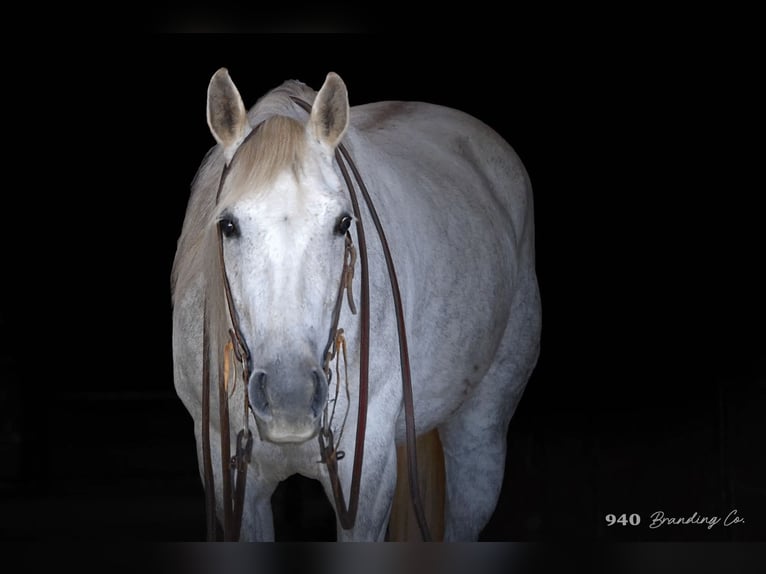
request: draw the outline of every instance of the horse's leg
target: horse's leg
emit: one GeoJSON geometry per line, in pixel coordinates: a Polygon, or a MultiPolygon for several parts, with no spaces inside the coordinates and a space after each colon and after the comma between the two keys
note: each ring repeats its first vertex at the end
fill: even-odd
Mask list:
{"type": "Polygon", "coordinates": [[[493,363],[484,377],[477,385],[468,399],[454,415],[439,427],[445,459],[446,485],[445,524],[444,541],[475,541],[491,517],[498,500],[504,476],[508,425],[537,359],[540,323],[537,307],[533,303],[527,308],[517,305],[493,363]]]}
{"type": "MultiPolygon", "coordinates": [[[[443,445],[446,479],[445,524],[444,541],[477,541],[480,532],[490,519],[498,500],[504,476],[506,451],[506,435],[511,412],[498,406],[501,397],[496,392],[482,392],[478,389],[456,415],[439,427],[439,434],[443,445]]],[[[502,400],[517,403],[520,393],[503,397],[502,400]]],[[[494,383],[491,378],[482,382],[494,383]]]]}
{"type": "Polygon", "coordinates": [[[248,481],[246,486],[240,535],[240,540],[250,542],[273,542],[275,537],[272,504],[270,500],[279,482],[269,482],[258,479],[252,468],[248,474],[248,481]]]}
{"type": "MultiPolygon", "coordinates": [[[[370,424],[369,418],[366,434],[364,460],[356,520],[353,528],[346,530],[342,528],[340,520],[336,520],[337,541],[354,541],[381,542],[385,540],[397,476],[397,456],[393,429],[386,429],[386,435],[377,434],[382,430],[370,424]],[[381,439],[387,435],[389,439],[381,439]]],[[[339,463],[339,473],[347,506],[352,477],[354,442],[352,437],[350,444],[343,447],[347,455],[339,463]]],[[[334,509],[336,505],[327,473],[323,473],[319,478],[334,509]]]]}
{"type": "MultiPolygon", "coordinates": [[[[274,528],[271,501],[271,497],[279,482],[274,478],[264,476],[253,461],[248,467],[247,479],[240,532],[240,541],[274,541],[274,528]]],[[[210,430],[211,451],[211,459],[216,500],[218,524],[223,524],[223,477],[221,463],[220,435],[215,428],[210,430]]],[[[198,456],[201,476],[205,477],[202,465],[201,426],[194,429],[197,434],[198,456]]]]}

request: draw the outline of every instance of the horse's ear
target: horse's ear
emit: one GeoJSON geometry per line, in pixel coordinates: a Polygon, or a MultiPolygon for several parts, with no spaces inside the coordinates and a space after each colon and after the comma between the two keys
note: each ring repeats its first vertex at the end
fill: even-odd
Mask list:
{"type": "Polygon", "coordinates": [[[223,147],[225,160],[228,165],[239,146],[251,130],[247,117],[247,113],[243,101],[226,68],[219,68],[212,77],[208,86],[207,99],[207,121],[212,134],[218,143],[223,147]]]}
{"type": "Polygon", "coordinates": [[[343,80],[335,72],[329,72],[323,85],[317,94],[312,109],[308,127],[313,138],[328,148],[332,152],[341,140],[348,126],[349,120],[349,106],[347,90],[343,80]]]}

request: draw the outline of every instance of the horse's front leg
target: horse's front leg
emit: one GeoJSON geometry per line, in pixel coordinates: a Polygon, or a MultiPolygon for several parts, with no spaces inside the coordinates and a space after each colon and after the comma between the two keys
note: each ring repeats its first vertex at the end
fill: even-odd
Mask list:
{"type": "MultiPolygon", "coordinates": [[[[340,519],[336,520],[337,541],[384,541],[386,535],[397,478],[397,465],[395,441],[392,432],[389,441],[381,440],[368,428],[361,479],[357,513],[354,525],[349,529],[343,529],[340,519]]],[[[347,447],[346,456],[337,464],[346,505],[348,507],[352,480],[353,458],[353,442],[347,447]]],[[[338,510],[327,473],[323,472],[321,481],[338,517],[338,510]]]]}
{"type": "Polygon", "coordinates": [[[275,480],[267,480],[252,464],[248,472],[240,535],[240,541],[247,542],[273,542],[275,538],[273,512],[271,501],[274,492],[279,483],[275,480]]]}
{"type": "MultiPolygon", "coordinates": [[[[272,462],[262,451],[256,450],[259,444],[255,443],[251,456],[252,462],[248,465],[239,541],[274,541],[275,536],[271,500],[272,495],[279,483],[279,476],[266,472],[272,462]]],[[[216,503],[216,517],[219,527],[223,528],[224,516],[224,503],[222,460],[220,435],[217,429],[210,428],[211,459],[216,503]]],[[[201,425],[196,428],[200,474],[204,481],[203,458],[201,433],[202,429],[201,425]]],[[[230,452],[236,452],[236,444],[232,443],[230,452]]],[[[232,480],[232,493],[234,486],[234,480],[232,480]]],[[[230,499],[226,504],[233,504],[230,499]]]]}

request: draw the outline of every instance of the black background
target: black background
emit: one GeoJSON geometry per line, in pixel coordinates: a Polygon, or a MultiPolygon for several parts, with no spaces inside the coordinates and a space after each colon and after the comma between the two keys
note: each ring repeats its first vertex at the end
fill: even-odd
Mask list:
{"type": "MultiPolygon", "coordinates": [[[[227,66],[247,105],[286,79],[298,79],[317,89],[330,69],[344,77],[352,105],[385,99],[423,100],[463,109],[491,125],[515,148],[529,171],[535,193],[538,269],[543,305],[542,354],[510,429],[506,479],[497,512],[481,537],[485,540],[753,541],[766,534],[766,471],[763,454],[766,365],[762,265],[764,244],[761,163],[755,74],[749,35],[657,28],[632,32],[617,26],[603,35],[543,33],[519,40],[494,34],[471,39],[455,33],[427,38],[386,34],[344,35],[143,36],[85,39],[81,49],[66,41],[43,58],[12,67],[8,135],[21,153],[11,156],[17,181],[6,188],[3,251],[9,263],[2,300],[2,478],[2,538],[16,540],[201,540],[204,536],[204,512],[191,420],[174,394],[172,378],[169,274],[191,181],[212,141],[205,120],[206,83],[218,67],[227,66]],[[747,522],[732,527],[676,526],[648,529],[651,514],[725,516],[734,509],[747,522]],[[606,526],[607,514],[641,514],[641,526],[606,526]]],[[[278,535],[284,540],[327,539],[328,518],[314,486],[297,480],[279,491],[278,535]]]]}

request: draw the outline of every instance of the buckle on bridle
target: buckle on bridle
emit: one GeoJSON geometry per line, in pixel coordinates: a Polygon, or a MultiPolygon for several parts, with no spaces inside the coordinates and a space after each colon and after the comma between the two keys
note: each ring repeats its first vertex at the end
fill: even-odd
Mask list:
{"type": "Polygon", "coordinates": [[[352,314],[356,315],[357,311],[354,301],[352,287],[354,274],[354,270],[357,256],[355,247],[352,240],[349,231],[345,236],[344,267],[341,282],[347,294],[347,301],[352,314]]]}
{"type": "Polygon", "coordinates": [[[243,382],[247,385],[249,377],[250,354],[248,348],[244,343],[238,332],[229,327],[229,333],[235,358],[239,361],[242,367],[243,382]]]}
{"type": "Polygon", "coordinates": [[[251,460],[251,453],[253,441],[253,437],[252,433],[249,429],[242,429],[238,432],[236,454],[231,459],[230,463],[232,468],[242,472],[251,460]]]}

